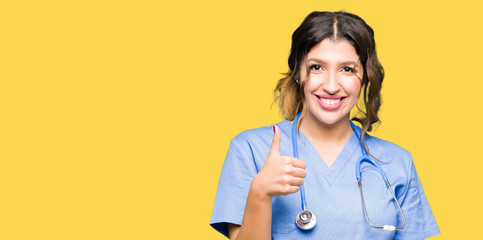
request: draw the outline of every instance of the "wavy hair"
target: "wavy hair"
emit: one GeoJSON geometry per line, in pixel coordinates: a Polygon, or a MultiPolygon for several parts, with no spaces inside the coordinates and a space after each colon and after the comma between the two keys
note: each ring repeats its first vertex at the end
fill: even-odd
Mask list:
{"type": "MultiPolygon", "coordinates": [[[[289,70],[282,79],[279,80],[274,91],[274,103],[278,102],[282,115],[288,120],[292,121],[298,113],[302,112],[301,120],[306,111],[304,93],[305,80],[299,79],[302,66],[310,50],[325,39],[330,39],[334,41],[341,40],[346,40],[354,47],[364,70],[361,82],[361,90],[364,107],[357,105],[358,113],[352,120],[359,122],[362,126],[361,143],[366,132],[372,131],[373,125],[380,122],[378,112],[381,105],[381,92],[382,82],[384,78],[384,70],[377,57],[376,49],[373,30],[363,19],[356,15],[346,12],[341,11],[337,12],[313,12],[309,14],[298,28],[293,32],[291,49],[288,61],[289,70]]],[[[306,63],[307,77],[311,71],[306,63]]],[[[364,143],[364,148],[368,151],[364,143]]]]}

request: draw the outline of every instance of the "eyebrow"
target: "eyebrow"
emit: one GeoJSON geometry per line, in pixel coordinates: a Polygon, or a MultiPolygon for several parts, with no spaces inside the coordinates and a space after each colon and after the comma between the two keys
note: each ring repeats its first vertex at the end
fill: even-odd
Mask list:
{"type": "MultiPolygon", "coordinates": [[[[355,66],[359,65],[359,60],[357,61],[344,61],[337,64],[341,65],[357,65],[355,66]]],[[[326,62],[320,59],[316,58],[311,58],[309,59],[308,60],[308,61],[312,61],[323,64],[326,64],[326,62]]]]}

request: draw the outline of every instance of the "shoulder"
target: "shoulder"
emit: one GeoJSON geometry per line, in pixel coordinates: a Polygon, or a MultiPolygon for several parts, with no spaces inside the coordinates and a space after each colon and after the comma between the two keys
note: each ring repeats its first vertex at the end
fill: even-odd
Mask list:
{"type": "MultiPolygon", "coordinates": [[[[263,166],[264,161],[265,161],[271,147],[273,139],[273,125],[246,130],[240,133],[233,138],[230,143],[230,148],[239,155],[245,155],[245,158],[249,158],[254,159],[257,165],[263,166]]],[[[291,134],[291,123],[285,120],[275,124],[280,129],[281,135],[281,142],[280,144],[281,154],[287,155],[289,150],[292,148],[290,146],[291,142],[290,138],[291,134]]]]}
{"type": "Polygon", "coordinates": [[[259,128],[249,129],[244,131],[236,135],[232,140],[232,142],[247,142],[254,141],[262,139],[264,139],[270,135],[271,134],[273,134],[273,127],[271,126],[264,126],[259,128]]]}
{"type": "Polygon", "coordinates": [[[394,187],[396,196],[400,197],[408,190],[410,181],[414,174],[413,172],[414,166],[412,157],[409,151],[396,144],[376,137],[369,136],[366,141],[370,153],[379,160],[381,168],[384,170],[390,181],[392,186],[394,187]]]}
{"type": "Polygon", "coordinates": [[[273,125],[277,125],[281,131],[283,136],[286,131],[287,123],[290,123],[289,122],[285,120],[275,124],[252,129],[246,130],[236,135],[231,141],[232,144],[241,144],[246,143],[250,144],[263,142],[267,142],[267,140],[270,144],[273,138],[273,125]]]}
{"type": "MultiPolygon", "coordinates": [[[[273,138],[273,125],[246,130],[236,135],[231,141],[229,150],[225,162],[237,162],[237,164],[243,166],[236,169],[245,168],[249,168],[253,166],[259,171],[263,165],[265,161],[271,146],[273,138]]],[[[286,130],[290,123],[287,121],[283,121],[275,124],[281,129],[282,137],[286,139],[286,130]]],[[[282,140],[281,144],[285,144],[286,140],[282,140]]],[[[282,149],[285,149],[283,145],[282,149]]]]}
{"type": "Polygon", "coordinates": [[[365,139],[367,146],[371,154],[378,158],[380,161],[389,163],[392,162],[400,164],[403,164],[407,166],[412,164],[412,157],[409,151],[398,145],[392,142],[373,136],[368,135],[365,139]]]}

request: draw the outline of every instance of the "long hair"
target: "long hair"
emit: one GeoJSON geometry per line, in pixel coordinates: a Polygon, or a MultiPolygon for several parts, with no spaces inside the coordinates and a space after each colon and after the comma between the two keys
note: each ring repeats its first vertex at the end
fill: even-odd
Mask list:
{"type": "MultiPolygon", "coordinates": [[[[283,78],[279,80],[274,91],[275,102],[278,102],[281,112],[286,119],[292,121],[298,113],[302,112],[301,120],[306,111],[304,95],[305,80],[299,79],[302,65],[306,58],[310,50],[325,39],[331,39],[334,41],[343,39],[349,42],[354,48],[359,58],[364,71],[361,83],[361,91],[364,104],[363,108],[357,106],[359,113],[351,119],[358,122],[362,125],[361,138],[360,140],[367,152],[368,150],[363,142],[363,138],[365,134],[373,129],[373,125],[380,122],[378,112],[381,105],[381,92],[382,82],[384,78],[384,70],[377,57],[374,35],[373,29],[361,18],[356,15],[349,13],[340,11],[338,12],[313,12],[309,14],[298,28],[293,32],[291,49],[288,61],[289,70],[283,78]]],[[[309,75],[310,69],[306,65],[307,76],[309,75]]]]}

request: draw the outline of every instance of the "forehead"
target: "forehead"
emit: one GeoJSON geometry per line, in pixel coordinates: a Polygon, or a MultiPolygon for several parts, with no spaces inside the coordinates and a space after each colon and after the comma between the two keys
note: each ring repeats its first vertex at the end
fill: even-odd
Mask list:
{"type": "Polygon", "coordinates": [[[312,58],[318,59],[327,62],[355,61],[356,62],[360,59],[356,52],[354,47],[346,40],[341,39],[335,41],[327,38],[322,41],[310,50],[307,56],[309,60],[312,58]]]}

